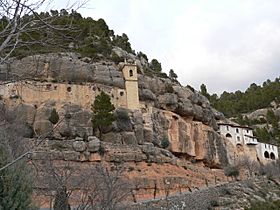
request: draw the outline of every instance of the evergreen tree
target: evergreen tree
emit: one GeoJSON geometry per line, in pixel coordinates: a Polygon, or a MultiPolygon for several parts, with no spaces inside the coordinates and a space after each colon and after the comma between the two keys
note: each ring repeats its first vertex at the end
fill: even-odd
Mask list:
{"type": "Polygon", "coordinates": [[[161,72],[162,70],[161,63],[159,63],[156,59],[152,59],[150,64],[150,68],[154,71],[157,72],[161,72]]]}
{"type": "Polygon", "coordinates": [[[210,99],[210,95],[207,91],[206,85],[204,84],[203,83],[200,87],[200,93],[206,97],[206,98],[210,99]]]}
{"type": "Polygon", "coordinates": [[[169,77],[174,80],[176,80],[178,76],[177,75],[174,71],[173,69],[170,69],[169,73],[169,77]]]}
{"type": "MultiPolygon", "coordinates": [[[[30,173],[24,160],[22,160],[5,169],[0,171],[0,210],[28,210],[32,209],[32,199],[33,181],[30,173]]],[[[7,164],[7,163],[11,161],[11,156],[10,152],[7,147],[0,144],[0,168],[7,164]]]]}
{"type": "Polygon", "coordinates": [[[100,95],[97,96],[92,107],[93,114],[92,115],[92,125],[94,129],[96,128],[99,130],[100,138],[102,134],[102,127],[109,126],[110,126],[115,119],[115,117],[113,113],[112,113],[115,109],[114,105],[112,104],[110,100],[110,96],[105,93],[102,91],[100,95]]]}
{"type": "Polygon", "coordinates": [[[131,43],[130,45],[129,40],[129,39],[127,35],[124,33],[123,32],[122,36],[116,35],[113,39],[113,45],[117,46],[130,53],[132,53],[131,43]]]}

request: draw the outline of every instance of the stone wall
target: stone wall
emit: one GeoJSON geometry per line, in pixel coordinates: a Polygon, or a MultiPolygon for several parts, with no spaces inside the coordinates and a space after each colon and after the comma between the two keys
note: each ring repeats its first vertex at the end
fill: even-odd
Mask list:
{"type": "Polygon", "coordinates": [[[55,101],[56,105],[59,106],[66,103],[70,103],[78,105],[85,109],[89,110],[95,98],[102,90],[111,96],[111,102],[117,107],[126,107],[126,99],[125,90],[115,87],[110,87],[100,84],[93,83],[80,85],[76,84],[69,84],[57,83],[45,82],[23,81],[21,82],[10,83],[5,85],[0,85],[0,87],[3,99],[10,100],[8,99],[16,98],[25,103],[34,105],[39,106],[44,103],[50,100],[55,101]]]}

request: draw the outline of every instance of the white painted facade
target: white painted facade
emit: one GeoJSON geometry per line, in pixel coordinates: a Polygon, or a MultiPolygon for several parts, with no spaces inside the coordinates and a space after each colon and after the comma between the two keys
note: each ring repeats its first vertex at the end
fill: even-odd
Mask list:
{"type": "Polygon", "coordinates": [[[227,124],[219,124],[220,134],[226,137],[235,145],[241,144],[239,145],[247,144],[251,142],[254,142],[253,133],[252,129],[248,127],[244,127],[227,124]]]}
{"type": "Polygon", "coordinates": [[[238,146],[236,145],[249,146],[254,146],[256,150],[257,154],[259,160],[265,162],[278,159],[278,150],[277,146],[272,145],[259,142],[258,141],[253,135],[253,131],[251,128],[244,126],[235,125],[231,124],[221,123],[219,125],[219,130],[220,134],[226,137],[233,145],[238,146]]]}
{"type": "Polygon", "coordinates": [[[259,143],[256,147],[258,156],[262,158],[263,159],[271,159],[273,160],[278,159],[278,150],[277,146],[271,145],[272,144],[259,143]]]}

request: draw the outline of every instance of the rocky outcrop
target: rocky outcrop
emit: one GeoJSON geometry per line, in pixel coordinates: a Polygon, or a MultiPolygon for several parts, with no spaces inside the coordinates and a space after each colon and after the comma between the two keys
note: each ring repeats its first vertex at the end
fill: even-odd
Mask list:
{"type": "MultiPolygon", "coordinates": [[[[32,80],[35,80],[64,83],[70,83],[81,84],[86,83],[101,84],[105,86],[125,89],[124,88],[124,81],[122,73],[116,65],[112,62],[105,61],[101,62],[90,62],[86,59],[82,59],[78,54],[72,53],[52,53],[54,54],[49,54],[25,57],[20,60],[13,60],[9,66],[2,67],[4,71],[8,69],[11,74],[20,76],[22,78],[28,78],[32,80]]],[[[202,121],[205,124],[209,125],[215,129],[217,129],[216,120],[222,118],[221,114],[212,109],[207,98],[203,96],[196,91],[192,91],[187,87],[183,87],[173,82],[168,78],[153,77],[145,76],[141,71],[138,75],[139,96],[141,101],[148,102],[146,103],[153,102],[155,107],[171,111],[173,111],[181,116],[190,118],[198,121],[202,121]]],[[[147,61],[140,61],[135,55],[129,54],[118,48],[114,48],[114,52],[121,57],[128,58],[128,57],[141,63],[139,69],[141,70],[143,66],[147,65],[147,61]]],[[[80,96],[85,97],[89,97],[89,93],[80,96]]],[[[88,101],[88,99],[79,98],[82,100],[88,101]]]]}
{"type": "Polygon", "coordinates": [[[173,153],[186,156],[186,157],[193,158],[197,160],[201,160],[205,162],[205,164],[211,167],[220,167],[228,164],[229,160],[228,161],[229,156],[227,154],[228,152],[231,153],[232,151],[227,151],[226,141],[212,129],[200,122],[192,122],[194,121],[187,122],[178,115],[171,112],[166,112],[165,110],[164,115],[168,123],[168,132],[170,143],[170,149],[173,153]]]}
{"type": "MultiPolygon", "coordinates": [[[[100,140],[104,142],[123,145],[142,145],[146,143],[152,143],[155,147],[160,148],[164,146],[163,141],[169,141],[168,149],[179,157],[184,157],[190,160],[195,159],[202,162],[211,167],[220,167],[227,164],[231,158],[232,150],[226,150],[225,140],[214,131],[214,129],[204,124],[202,119],[199,121],[194,121],[187,117],[181,116],[173,112],[155,108],[150,109],[151,112],[143,113],[141,110],[133,111],[122,108],[117,108],[115,112],[116,120],[112,125],[103,130],[100,140]]],[[[78,138],[77,142],[72,146],[76,152],[84,152],[88,147],[91,152],[98,150],[100,142],[87,137],[94,135],[91,122],[91,112],[77,105],[69,103],[58,105],[53,101],[48,101],[36,108],[30,105],[22,103],[14,108],[16,109],[19,117],[26,122],[27,129],[24,137],[33,137],[33,130],[36,136],[44,135],[53,139],[69,139],[78,138]],[[57,110],[59,120],[55,126],[50,120],[52,110],[57,110]],[[85,146],[84,141],[90,141],[89,145],[85,146]]],[[[163,105],[166,104],[172,105],[166,102],[168,100],[173,101],[174,94],[168,93],[159,98],[163,105]]],[[[203,108],[190,103],[193,111],[199,109],[197,113],[205,118],[208,115],[203,113],[203,108]]],[[[176,103],[172,104],[176,107],[176,103]]]]}
{"type": "Polygon", "coordinates": [[[248,118],[248,119],[253,120],[260,120],[258,119],[262,118],[266,119],[266,116],[268,109],[266,108],[262,109],[259,109],[251,113],[246,115],[248,118]]]}
{"type": "Polygon", "coordinates": [[[47,80],[57,82],[65,82],[84,83],[86,82],[99,83],[110,86],[114,86],[124,88],[124,82],[122,74],[114,63],[110,62],[94,63],[88,63],[80,59],[79,55],[74,53],[54,53],[50,54],[31,56],[26,57],[19,60],[12,60],[9,66],[3,66],[1,70],[5,72],[8,67],[9,69],[10,75],[16,75],[21,78],[43,80],[47,80]]]}

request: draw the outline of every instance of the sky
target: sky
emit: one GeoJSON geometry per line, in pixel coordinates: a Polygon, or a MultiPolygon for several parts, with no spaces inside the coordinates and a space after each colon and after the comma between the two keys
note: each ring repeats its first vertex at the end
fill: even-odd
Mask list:
{"type": "MultiPolygon", "coordinates": [[[[150,60],[156,58],[162,65],[163,71],[168,73],[171,68],[177,73],[178,79],[182,85],[190,85],[198,90],[203,82],[210,93],[220,93],[227,91],[245,90],[252,83],[261,84],[268,79],[273,80],[280,75],[280,0],[274,0],[151,0],[90,0],[77,11],[85,17],[103,18],[111,29],[117,34],[126,33],[134,50],[144,52],[150,60]]],[[[56,0],[55,7],[61,5],[61,1],[56,0]]]]}

